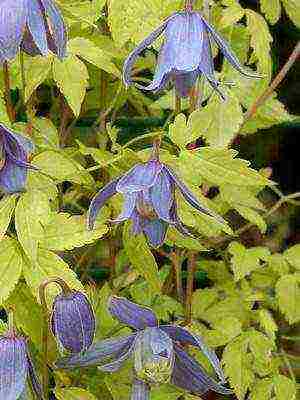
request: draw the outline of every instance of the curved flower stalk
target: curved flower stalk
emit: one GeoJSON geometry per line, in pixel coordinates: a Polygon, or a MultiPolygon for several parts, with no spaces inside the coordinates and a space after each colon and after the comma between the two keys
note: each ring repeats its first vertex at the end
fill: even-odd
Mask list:
{"type": "Polygon", "coordinates": [[[226,95],[219,89],[220,82],[215,78],[211,41],[215,42],[224,56],[234,68],[247,77],[256,78],[260,78],[257,74],[246,71],[240,63],[238,59],[226,42],[208,22],[204,18],[200,13],[189,10],[182,12],[176,12],[168,18],[130,53],[124,64],[123,71],[123,80],[127,86],[133,84],[132,77],[132,70],[135,62],[140,54],[156,40],[160,36],[164,33],[164,42],[159,52],[157,64],[153,80],[147,87],[134,82],[135,86],[143,90],[156,92],[164,88],[170,81],[174,81],[177,92],[180,97],[187,97],[195,84],[198,77],[203,74],[214,90],[216,90],[224,100],[226,95]]]}
{"type": "Polygon", "coordinates": [[[149,400],[151,386],[169,382],[178,387],[199,396],[210,390],[223,394],[231,394],[231,391],[224,386],[225,378],[218,359],[214,352],[208,348],[200,337],[179,326],[173,325],[164,325],[160,326],[154,313],[149,309],[140,306],[124,298],[111,296],[108,307],[111,314],[123,324],[129,326],[135,330],[133,334],[123,337],[104,340],[94,344],[84,355],[77,355],[62,359],[57,362],[57,367],[67,369],[78,367],[84,367],[97,364],[100,370],[107,372],[116,372],[128,358],[132,358],[134,365],[134,377],[131,400],[149,400]],[[184,345],[191,345],[201,350],[208,359],[219,379],[219,382],[209,376],[200,364],[184,350],[184,345]]]}
{"type": "Polygon", "coordinates": [[[37,168],[27,162],[30,153],[34,152],[34,145],[31,140],[14,132],[10,129],[0,123],[0,189],[10,194],[24,191],[27,175],[27,169],[35,169],[37,168]]]}
{"type": "Polygon", "coordinates": [[[186,201],[198,211],[216,219],[219,223],[224,224],[224,220],[214,212],[203,205],[199,202],[183,182],[179,179],[171,168],[165,164],[160,162],[157,155],[158,149],[154,147],[152,156],[148,162],[143,164],[138,164],[131,169],[126,173],[107,184],[93,199],[90,205],[88,215],[88,225],[89,229],[93,228],[97,215],[104,204],[109,198],[118,193],[122,194],[124,197],[123,209],[120,215],[111,222],[118,223],[130,219],[132,222],[132,230],[133,234],[137,234],[144,233],[152,246],[156,247],[163,244],[167,230],[168,225],[172,225],[181,233],[189,236],[189,232],[179,219],[177,212],[177,204],[175,196],[175,189],[179,190],[186,201]]]}
{"type": "Polygon", "coordinates": [[[7,61],[13,59],[21,48],[30,55],[41,55],[46,56],[51,51],[62,59],[66,54],[67,32],[64,21],[60,12],[53,0],[6,0],[0,2],[0,62],[7,61]]]}

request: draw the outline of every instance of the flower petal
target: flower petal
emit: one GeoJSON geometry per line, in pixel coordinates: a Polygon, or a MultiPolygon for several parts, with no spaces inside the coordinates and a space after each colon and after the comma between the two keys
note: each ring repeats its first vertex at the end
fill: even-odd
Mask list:
{"type": "Polygon", "coordinates": [[[141,233],[142,233],[142,222],[143,224],[142,218],[139,213],[135,210],[134,210],[131,216],[132,224],[132,233],[133,235],[137,235],[141,233]]]}
{"type": "Polygon", "coordinates": [[[136,203],[137,197],[137,193],[129,193],[131,194],[126,194],[124,195],[125,199],[124,198],[123,208],[121,214],[115,219],[111,222],[118,223],[124,221],[128,219],[132,216],[136,203]]]}
{"type": "Polygon", "coordinates": [[[13,142],[17,142],[18,145],[23,148],[26,153],[31,153],[33,152],[35,148],[34,144],[31,139],[28,138],[24,136],[13,131],[7,127],[0,123],[0,133],[2,133],[7,139],[10,143],[13,142]]]}
{"type": "Polygon", "coordinates": [[[39,50],[40,54],[46,56],[48,53],[48,46],[45,26],[45,22],[40,3],[38,0],[31,0],[28,11],[27,27],[31,34],[34,43],[39,50]]]}
{"type": "Polygon", "coordinates": [[[138,164],[131,169],[124,175],[122,177],[118,183],[116,188],[117,192],[122,193],[130,193],[144,190],[154,185],[158,175],[164,166],[157,160],[151,160],[144,164],[138,164]]]}
{"type": "Polygon", "coordinates": [[[117,193],[116,189],[117,185],[121,178],[119,177],[110,182],[101,189],[98,193],[93,199],[90,205],[88,212],[87,221],[88,219],[88,229],[93,229],[95,222],[95,221],[100,210],[108,199],[117,193]]]}
{"type": "Polygon", "coordinates": [[[137,337],[137,335],[136,335],[132,343],[130,344],[115,355],[115,359],[107,363],[99,365],[98,369],[104,372],[115,372],[121,368],[126,360],[130,357],[134,350],[137,337]]]}
{"type": "Polygon", "coordinates": [[[158,175],[155,183],[150,189],[150,194],[151,200],[153,207],[157,214],[159,218],[169,223],[173,223],[170,216],[170,211],[173,203],[174,195],[174,186],[173,182],[169,179],[169,175],[166,173],[164,173],[164,168],[158,175]]]}
{"type": "Polygon", "coordinates": [[[212,390],[218,393],[226,395],[232,394],[232,391],[223,386],[207,375],[205,371],[197,361],[186,352],[182,348],[175,344],[174,346],[175,352],[175,362],[173,370],[172,381],[173,384],[182,388],[195,394],[200,395],[208,391],[208,390],[212,390]]]}
{"type": "Polygon", "coordinates": [[[178,93],[180,97],[188,97],[190,94],[191,89],[193,88],[195,84],[200,73],[198,69],[195,70],[190,72],[184,73],[174,73],[175,86],[178,93]]]}
{"type": "Polygon", "coordinates": [[[123,297],[111,296],[108,303],[108,308],[111,314],[120,321],[120,322],[137,330],[142,330],[148,327],[154,327],[158,325],[158,322],[156,317],[152,310],[134,303],[123,297]]]}
{"type": "Polygon", "coordinates": [[[19,166],[14,162],[7,157],[5,161],[4,165],[0,171],[0,187],[7,193],[19,193],[24,191],[26,183],[27,175],[27,169],[19,166]]]}
{"type": "Polygon", "coordinates": [[[29,376],[30,381],[34,392],[38,400],[43,400],[43,392],[42,387],[40,383],[39,379],[36,373],[34,366],[30,357],[29,353],[27,353],[28,370],[29,376]]]}
{"type": "Polygon", "coordinates": [[[132,334],[127,336],[110,339],[99,341],[93,344],[85,353],[73,355],[59,359],[56,363],[56,367],[64,369],[71,369],[75,367],[84,367],[93,366],[108,362],[112,360],[117,360],[120,353],[126,352],[133,344],[135,342],[136,334],[132,334]]]}
{"type": "Polygon", "coordinates": [[[168,224],[168,223],[162,220],[156,219],[143,219],[142,229],[148,240],[150,245],[154,247],[158,247],[162,245],[164,241],[167,232],[168,224]]]}
{"type": "Polygon", "coordinates": [[[219,223],[223,224],[226,222],[220,216],[213,211],[209,209],[205,206],[200,203],[188,188],[177,176],[171,168],[170,169],[167,165],[163,165],[168,172],[175,185],[179,188],[183,196],[190,205],[199,211],[217,220],[219,223]]]}
{"type": "Polygon", "coordinates": [[[233,52],[228,44],[225,39],[221,37],[215,29],[202,17],[201,18],[202,20],[206,27],[206,28],[211,35],[221,51],[226,59],[228,60],[230,64],[242,74],[245,76],[253,78],[261,78],[261,76],[253,72],[253,73],[246,71],[239,61],[235,54],[233,52]]]}
{"type": "Polygon", "coordinates": [[[18,52],[22,40],[24,28],[26,23],[27,16],[28,10],[28,0],[6,0],[0,2],[0,49],[1,47],[0,56],[0,61],[10,60],[14,58],[18,52]]]}
{"type": "Polygon", "coordinates": [[[150,386],[146,383],[138,379],[134,379],[132,387],[131,400],[149,400],[150,398],[150,386]]]}
{"type": "Polygon", "coordinates": [[[191,333],[187,330],[179,326],[173,325],[165,325],[160,327],[164,331],[169,334],[172,339],[179,342],[183,344],[187,344],[192,345],[200,349],[204,354],[210,362],[214,369],[216,373],[222,382],[225,382],[226,380],[219,361],[217,356],[216,356],[215,352],[208,347],[206,345],[200,336],[191,333]]]}

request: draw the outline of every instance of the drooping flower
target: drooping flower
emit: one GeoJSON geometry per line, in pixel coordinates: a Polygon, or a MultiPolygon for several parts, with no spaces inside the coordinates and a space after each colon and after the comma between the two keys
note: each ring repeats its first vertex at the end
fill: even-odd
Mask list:
{"type": "Polygon", "coordinates": [[[35,169],[35,167],[27,162],[30,153],[34,151],[34,146],[31,140],[12,131],[12,130],[0,123],[0,188],[7,193],[15,193],[24,191],[27,175],[27,169],[35,169]]]}
{"type": "Polygon", "coordinates": [[[54,301],[51,318],[51,329],[59,344],[68,351],[74,353],[79,353],[88,349],[93,342],[95,331],[95,318],[93,310],[88,300],[84,294],[78,291],[71,291],[68,293],[62,293],[57,296],[54,301]]]}
{"type": "Polygon", "coordinates": [[[51,51],[62,59],[66,54],[67,32],[64,21],[60,12],[53,0],[6,0],[0,2],[0,62],[11,60],[16,56],[20,48],[31,55],[46,55],[51,51]]]}
{"type": "Polygon", "coordinates": [[[27,380],[29,380],[37,399],[42,400],[43,398],[41,386],[31,359],[29,353],[26,338],[12,330],[0,337],[0,399],[11,400],[20,399],[23,394],[26,399],[26,388],[27,380]]]}
{"type": "Polygon", "coordinates": [[[115,179],[102,188],[99,192],[93,199],[89,208],[88,219],[88,227],[92,230],[98,213],[108,199],[117,193],[121,193],[124,197],[123,209],[121,213],[113,222],[119,223],[128,219],[132,220],[132,230],[133,234],[144,233],[148,239],[150,244],[155,247],[160,246],[163,242],[167,231],[168,225],[172,225],[181,233],[189,236],[189,232],[180,220],[177,214],[177,204],[175,196],[175,189],[178,188],[182,195],[187,202],[198,211],[214,218],[223,225],[224,220],[211,210],[199,202],[183,182],[179,179],[171,168],[159,160],[154,148],[153,155],[147,163],[139,163],[123,175],[115,179]]]}
{"type": "Polygon", "coordinates": [[[134,364],[134,377],[131,400],[149,400],[151,386],[169,382],[195,395],[201,395],[210,390],[223,394],[228,394],[232,392],[224,386],[225,378],[216,354],[206,346],[201,337],[193,334],[184,328],[176,325],[160,325],[154,313],[149,309],[140,306],[124,298],[112,296],[109,301],[109,312],[122,323],[134,329],[134,334],[113,339],[107,339],[93,344],[84,355],[76,355],[62,359],[57,362],[57,367],[67,369],[78,367],[85,367],[96,364],[100,370],[107,372],[114,372],[121,368],[125,361],[131,357],[134,364]],[[216,380],[208,375],[202,366],[184,350],[184,345],[191,345],[201,350],[208,359],[220,381],[216,380]]]}
{"type": "Polygon", "coordinates": [[[148,91],[158,91],[164,88],[170,81],[174,81],[175,87],[180,97],[187,97],[195,84],[198,77],[203,74],[214,90],[218,92],[223,99],[225,96],[219,87],[220,82],[215,77],[213,58],[211,46],[211,41],[214,41],[230,64],[242,74],[248,77],[260,78],[256,74],[246,71],[240,63],[238,59],[226,42],[208,22],[204,18],[200,13],[189,10],[182,12],[177,12],[173,14],[168,18],[155,30],[138,45],[129,55],[124,63],[123,72],[123,80],[127,86],[132,85],[132,70],[135,62],[140,54],[156,40],[160,35],[164,34],[164,42],[159,52],[157,64],[153,80],[147,87],[134,82],[136,87],[148,91]]]}

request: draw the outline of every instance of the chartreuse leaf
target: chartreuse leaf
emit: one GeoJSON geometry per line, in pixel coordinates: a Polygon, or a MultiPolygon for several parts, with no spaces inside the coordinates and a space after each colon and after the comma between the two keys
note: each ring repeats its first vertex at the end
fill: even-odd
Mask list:
{"type": "Polygon", "coordinates": [[[81,106],[83,102],[86,92],[88,86],[88,82],[89,76],[87,68],[83,62],[73,55],[70,55],[62,61],[56,58],[55,58],[52,66],[53,76],[54,79],[61,92],[65,97],[75,116],[78,117],[81,111],[81,106]]]}
{"type": "Polygon", "coordinates": [[[296,244],[288,249],[283,253],[283,257],[287,260],[290,265],[298,270],[300,270],[300,244],[296,244]]]}
{"type": "MultiPolygon", "coordinates": [[[[62,279],[72,288],[80,291],[84,291],[82,284],[76,276],[75,272],[58,256],[54,253],[50,251],[39,248],[37,262],[35,265],[28,263],[24,266],[24,271],[23,271],[26,282],[33,294],[39,302],[38,290],[41,283],[45,280],[55,276],[62,279]]],[[[54,283],[48,286],[47,295],[47,299],[50,304],[55,296],[61,291],[54,283]]]]}
{"type": "Polygon", "coordinates": [[[219,23],[219,29],[221,29],[232,26],[244,16],[244,9],[237,3],[236,3],[231,6],[224,9],[222,13],[222,16],[219,23]]]}
{"type": "Polygon", "coordinates": [[[66,154],[58,151],[49,150],[41,153],[36,156],[33,160],[33,164],[40,168],[42,172],[43,172],[60,182],[68,181],[89,186],[93,185],[94,181],[90,174],[84,170],[82,166],[66,154]]]}
{"type": "Polygon", "coordinates": [[[0,241],[0,274],[1,278],[0,285],[0,305],[2,305],[16,285],[20,277],[22,272],[22,268],[24,260],[20,249],[16,240],[6,237],[0,241]]]}
{"type": "Polygon", "coordinates": [[[208,346],[216,347],[225,345],[236,337],[241,334],[242,330],[242,324],[237,318],[233,317],[229,317],[221,319],[215,323],[212,330],[208,330],[206,336],[208,346]]]}
{"type": "Polygon", "coordinates": [[[255,225],[257,225],[260,230],[263,234],[266,233],[267,228],[267,224],[266,223],[262,216],[256,211],[251,208],[244,206],[240,206],[236,205],[234,208],[242,217],[250,222],[255,225]]]}
{"type": "Polygon", "coordinates": [[[270,251],[265,247],[255,247],[248,249],[241,244],[237,242],[231,242],[227,249],[232,256],[231,263],[234,276],[235,280],[237,281],[243,278],[248,275],[253,271],[261,268],[261,261],[267,261],[270,251]]]}
{"type": "Polygon", "coordinates": [[[29,100],[31,96],[38,86],[44,82],[50,73],[53,60],[53,56],[49,56],[45,57],[46,56],[26,57],[25,55],[25,61],[24,65],[25,69],[25,79],[26,83],[25,90],[25,103],[29,100]]]}
{"type": "Polygon", "coordinates": [[[15,214],[15,223],[18,239],[25,253],[32,263],[35,264],[37,260],[38,244],[43,235],[43,230],[42,225],[48,222],[50,215],[50,208],[48,196],[44,193],[38,190],[35,190],[30,192],[26,192],[21,195],[16,207],[15,214]]]}
{"type": "Polygon", "coordinates": [[[278,281],[276,285],[276,295],[280,311],[284,314],[289,323],[292,324],[300,321],[300,306],[299,308],[300,300],[300,273],[291,274],[283,275],[278,281]]]}
{"type": "MultiPolygon", "coordinates": [[[[71,23],[78,22],[85,24],[89,26],[100,17],[102,9],[107,1],[105,0],[59,0],[57,1],[63,13],[71,23]]],[[[91,25],[94,27],[96,25],[91,25]]]]}
{"type": "Polygon", "coordinates": [[[232,92],[231,94],[228,89],[226,92],[228,97],[226,101],[223,101],[218,95],[214,94],[206,107],[195,111],[190,115],[188,122],[188,129],[190,132],[188,135],[196,139],[198,137],[203,137],[210,146],[217,148],[226,148],[236,136],[243,121],[243,111],[237,98],[232,92]]]}
{"type": "Polygon", "coordinates": [[[181,113],[181,114],[177,115],[174,121],[174,123],[170,124],[169,130],[169,134],[170,138],[175,144],[184,149],[186,145],[199,137],[199,135],[195,137],[194,137],[190,134],[191,130],[187,132],[187,123],[185,115],[181,113]]]}
{"type": "Polygon", "coordinates": [[[9,196],[4,196],[0,201],[0,243],[7,230],[9,225],[15,208],[16,200],[16,196],[12,195],[7,195],[9,196]]]}
{"type": "Polygon", "coordinates": [[[288,264],[283,254],[276,253],[271,255],[268,258],[268,264],[274,273],[280,276],[288,274],[290,271],[289,265],[288,264]]]}
{"type": "Polygon", "coordinates": [[[288,15],[293,22],[297,27],[300,27],[300,8],[298,0],[281,0],[286,11],[288,15]]]}
{"type": "Polygon", "coordinates": [[[127,222],[124,226],[123,235],[123,242],[125,250],[130,261],[134,269],[138,271],[140,275],[144,277],[149,284],[153,292],[160,293],[161,287],[161,283],[159,279],[158,272],[158,267],[154,257],[149,248],[144,235],[133,235],[131,232],[131,226],[127,222]]]}
{"type": "Polygon", "coordinates": [[[275,375],[271,378],[267,378],[256,381],[255,385],[252,390],[250,396],[250,400],[296,400],[296,386],[294,382],[287,377],[283,375],[275,375]]]}
{"type": "Polygon", "coordinates": [[[67,388],[59,388],[54,391],[55,395],[58,400],[97,400],[97,398],[92,394],[86,390],[81,388],[73,387],[69,387],[67,388]]]}
{"type": "Polygon", "coordinates": [[[2,91],[0,89],[0,119],[1,123],[6,124],[4,125],[10,126],[10,120],[8,116],[6,107],[2,91]]]}
{"type": "Polygon", "coordinates": [[[126,400],[130,399],[132,387],[132,383],[134,378],[132,370],[133,370],[132,366],[127,362],[124,367],[119,370],[113,374],[106,374],[104,380],[113,400],[126,400]]]}
{"type": "Polygon", "coordinates": [[[32,135],[36,144],[41,148],[50,149],[48,148],[59,149],[59,141],[58,132],[55,126],[51,120],[46,118],[34,118],[31,120],[32,126],[32,135]]]}
{"type": "Polygon", "coordinates": [[[260,0],[261,11],[263,12],[268,20],[271,24],[275,24],[277,22],[280,17],[281,11],[281,7],[280,0],[260,0]]]}
{"type": "Polygon", "coordinates": [[[260,309],[258,313],[259,321],[261,326],[269,337],[273,340],[275,340],[276,334],[276,333],[278,329],[277,325],[271,313],[266,309],[260,309]]]}
{"type": "Polygon", "coordinates": [[[55,200],[58,194],[58,190],[54,180],[38,171],[34,171],[30,170],[27,177],[26,188],[27,191],[31,191],[36,190],[41,191],[47,196],[49,200],[55,200]]]}
{"type": "Polygon", "coordinates": [[[175,228],[169,227],[165,241],[166,244],[170,246],[174,246],[174,245],[180,248],[186,248],[190,250],[201,251],[208,251],[200,242],[200,241],[195,238],[183,235],[176,230],[175,228]]]}

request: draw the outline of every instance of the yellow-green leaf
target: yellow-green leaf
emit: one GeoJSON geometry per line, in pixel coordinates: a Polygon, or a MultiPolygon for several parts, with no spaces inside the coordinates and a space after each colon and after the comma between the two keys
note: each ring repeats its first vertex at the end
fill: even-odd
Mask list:
{"type": "Polygon", "coordinates": [[[288,249],[283,253],[284,258],[288,261],[288,263],[298,270],[300,270],[300,244],[296,244],[288,249]]]}
{"type": "Polygon", "coordinates": [[[278,20],[280,17],[281,11],[281,7],[280,0],[260,0],[261,10],[265,15],[268,20],[271,24],[275,24],[278,20]]]}
{"type": "Polygon", "coordinates": [[[53,56],[48,56],[26,57],[25,55],[25,80],[26,84],[25,89],[25,101],[28,101],[35,90],[40,84],[44,82],[50,73],[53,60],[53,56]]]}
{"type": "Polygon", "coordinates": [[[97,398],[86,390],[81,388],[73,387],[67,387],[69,388],[56,389],[55,391],[55,395],[58,400],[97,400],[97,398]]]}
{"type": "Polygon", "coordinates": [[[291,325],[292,324],[300,321],[300,306],[299,308],[300,300],[300,274],[289,274],[287,275],[283,275],[278,281],[276,285],[276,295],[279,307],[279,308],[291,325]]]}
{"type": "Polygon", "coordinates": [[[7,195],[9,196],[4,196],[0,201],[0,243],[7,230],[9,225],[15,208],[16,200],[16,196],[12,195],[7,195]]]}
{"type": "Polygon", "coordinates": [[[286,11],[291,20],[292,20],[297,27],[300,27],[300,5],[298,0],[281,0],[286,11]]]}

